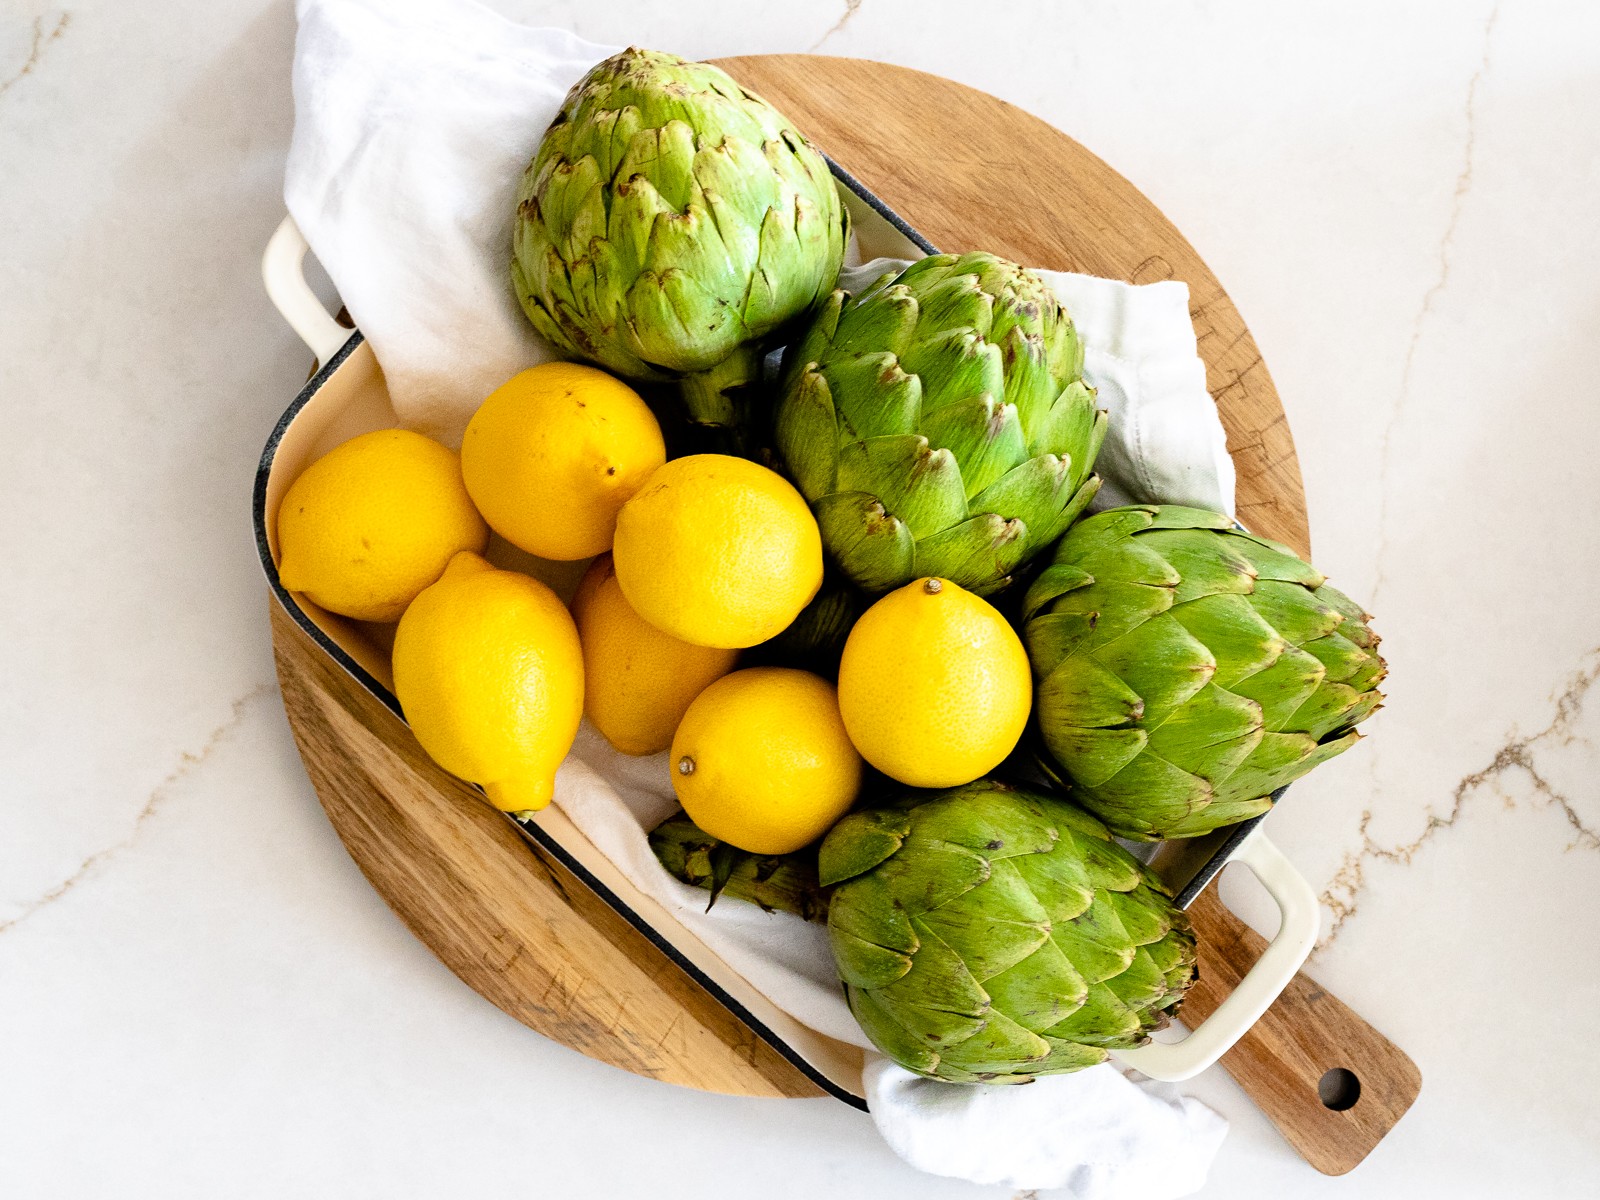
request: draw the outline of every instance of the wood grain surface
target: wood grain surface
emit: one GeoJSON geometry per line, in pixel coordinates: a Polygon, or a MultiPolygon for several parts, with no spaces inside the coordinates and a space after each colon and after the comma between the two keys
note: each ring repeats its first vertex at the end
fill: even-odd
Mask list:
{"type": "MultiPolygon", "coordinates": [[[[336,829],[365,874],[410,928],[465,982],[523,1023],[594,1058],[669,1083],[753,1096],[815,1096],[818,1089],[547,854],[527,844],[473,792],[433,765],[398,719],[322,653],[273,601],[272,630],[284,701],[306,768],[336,829]]],[[[1173,278],[1187,282],[1201,351],[1237,467],[1239,515],[1251,528],[1309,552],[1304,499],[1293,443],[1276,391],[1240,315],[1192,247],[1137,190],[1070,138],[1010,104],[944,79],[882,64],[835,58],[778,56],[722,60],[729,73],[785,110],[815,142],[943,250],[988,249],[1034,265],[1142,282],[1173,278]]],[[[1331,1174],[1351,1169],[1405,1110],[1420,1084],[1414,1065],[1360,1019],[1302,975],[1224,1063],[1310,1163],[1331,1174]],[[1360,1077],[1360,1098],[1344,1112],[1325,1108],[1316,1093],[1325,1064],[1348,1068],[1360,1077]]],[[[1191,1016],[1207,1014],[1259,953],[1260,939],[1209,895],[1195,906],[1203,979],[1188,1002],[1191,1016]]]]}
{"type": "MultiPolygon", "coordinates": [[[[1335,1176],[1350,1171],[1369,1153],[1411,1106],[1421,1088],[1421,1073],[1411,1059],[1340,1000],[1302,973],[1297,974],[1270,1009],[1220,1061],[1286,1138],[1313,1167],[1335,1176]],[[1319,1091],[1329,1072],[1346,1073],[1329,1080],[1329,1107],[1319,1091]]],[[[1197,1021],[1213,1012],[1263,950],[1267,942],[1222,905],[1213,889],[1201,894],[1189,910],[1200,945],[1200,977],[1185,1000],[1184,1020],[1197,1021]]]]}
{"type": "Polygon", "coordinates": [[[305,766],[329,819],[366,877],[413,932],[464,982],[524,1024],[585,1054],[649,1078],[718,1092],[781,1097],[818,1095],[822,1092],[547,853],[528,843],[475,791],[433,764],[404,723],[316,645],[273,598],[270,605],[275,659],[286,712],[305,766]]]}

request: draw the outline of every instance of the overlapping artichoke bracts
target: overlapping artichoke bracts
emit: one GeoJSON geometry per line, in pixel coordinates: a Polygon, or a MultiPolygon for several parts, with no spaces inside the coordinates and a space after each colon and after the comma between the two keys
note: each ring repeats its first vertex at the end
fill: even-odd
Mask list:
{"type": "Polygon", "coordinates": [[[1385,665],[1366,614],[1285,546],[1238,530],[1221,514],[1175,506],[1130,506],[1100,512],[1071,529],[1025,596],[1023,632],[1037,681],[1035,713],[1043,743],[1072,786],[1074,798],[1096,813],[1120,836],[1144,840],[1196,836],[1268,810],[1273,792],[1356,743],[1356,726],[1380,705],[1385,665]]]}
{"type": "Polygon", "coordinates": [[[708,910],[722,897],[755,904],[769,912],[783,911],[818,923],[826,918],[827,897],[817,880],[815,846],[780,856],[759,855],[743,851],[700,830],[686,814],[680,811],[656,826],[647,837],[651,849],[663,869],[683,883],[709,891],[708,910]]]}
{"type": "Polygon", "coordinates": [[[762,338],[822,301],[835,286],[848,236],[848,220],[826,162],[778,111],[713,66],[632,48],[600,63],[574,87],[523,177],[514,227],[512,279],[523,309],[539,332],[557,347],[634,380],[680,382],[693,419],[705,424],[734,424],[738,413],[724,391],[757,377],[762,338]]]}
{"type": "Polygon", "coordinates": [[[912,794],[897,807],[848,814],[830,831],[819,852],[821,883],[834,886],[828,918],[831,943],[852,1010],[874,1045],[910,1071],[954,1082],[1019,1083],[1042,1074],[1071,1072],[1103,1061],[1110,1049],[1138,1046],[1173,1015],[1195,975],[1195,942],[1186,919],[1151,873],[1114,841],[1101,822],[1062,800],[984,780],[938,795],[912,794]]]}
{"type": "Polygon", "coordinates": [[[1105,433],[1105,416],[1082,377],[1083,350],[1072,320],[1039,276],[993,254],[933,255],[879,281],[854,298],[835,291],[805,336],[786,350],[783,389],[775,430],[778,452],[817,515],[825,545],[857,586],[881,593],[923,576],[941,576],[981,595],[1007,585],[1014,571],[1060,536],[1099,489],[1092,467],[1105,433]]]}

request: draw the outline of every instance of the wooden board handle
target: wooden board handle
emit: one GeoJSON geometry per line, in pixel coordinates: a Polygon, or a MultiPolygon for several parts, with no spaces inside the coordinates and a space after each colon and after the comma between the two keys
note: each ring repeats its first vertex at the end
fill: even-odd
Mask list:
{"type": "MultiPolygon", "coordinates": [[[[1254,1026],[1222,1058],[1220,1062],[1307,1162],[1326,1175],[1344,1174],[1359,1164],[1405,1113],[1420,1092],[1421,1073],[1409,1057],[1341,1001],[1300,972],[1254,1026]]],[[[1196,1024],[1216,1009],[1263,951],[1267,941],[1226,908],[1211,889],[1201,895],[1188,910],[1199,941],[1200,977],[1185,1001],[1183,1017],[1196,1024]]]]}

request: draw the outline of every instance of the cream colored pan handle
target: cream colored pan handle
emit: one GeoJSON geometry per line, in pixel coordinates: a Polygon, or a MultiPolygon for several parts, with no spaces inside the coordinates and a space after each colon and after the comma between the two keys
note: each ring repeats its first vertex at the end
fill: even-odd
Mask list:
{"type": "Polygon", "coordinates": [[[262,259],[262,274],[268,296],[290,326],[314,353],[319,367],[326,364],[356,331],[339,324],[327,311],[306,280],[303,265],[309,246],[293,218],[286,216],[270,239],[262,259]]]}
{"type": "Polygon", "coordinates": [[[1258,827],[1241,845],[1229,861],[1244,864],[1268,891],[1280,911],[1280,928],[1251,969],[1216,1010],[1182,1040],[1170,1043],[1152,1043],[1136,1049],[1112,1052],[1118,1061],[1158,1080],[1175,1082],[1191,1078],[1216,1062],[1262,1016],[1297,973],[1312,948],[1321,922],[1317,897],[1308,882],[1258,827]]]}

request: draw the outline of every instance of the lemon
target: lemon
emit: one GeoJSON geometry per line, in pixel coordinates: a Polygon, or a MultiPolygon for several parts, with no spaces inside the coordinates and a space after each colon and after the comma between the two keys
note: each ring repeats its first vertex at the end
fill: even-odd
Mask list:
{"type": "Polygon", "coordinates": [[[690,706],[673,739],[670,754],[675,792],[689,817],[706,833],[752,853],[774,855],[795,851],[822,836],[850,807],[860,787],[862,764],[844,729],[834,687],[812,673],[790,668],[758,667],[731,673],[707,687],[690,706]]]}
{"type": "Polygon", "coordinates": [[[304,594],[324,609],[362,621],[395,621],[418,593],[439,578],[454,554],[463,550],[483,551],[489,533],[463,485],[460,462],[453,452],[423,435],[401,428],[367,433],[343,443],[310,465],[288,489],[278,509],[279,579],[286,589],[304,594]]]}
{"type": "Polygon", "coordinates": [[[972,781],[997,767],[1021,739],[1032,705],[1030,663],[1015,631],[989,602],[946,580],[925,577],[884,596],[861,616],[847,639],[840,666],[839,697],[844,724],[854,744],[869,763],[901,783],[924,788],[952,787],[972,781]]]}
{"type": "Polygon", "coordinates": [[[464,436],[460,458],[467,488],[491,528],[510,543],[537,557],[565,561],[588,558],[610,549],[619,508],[666,459],[658,421],[635,391],[606,372],[576,363],[551,362],[520,373],[490,395],[472,417],[464,436]]]}
{"type": "Polygon", "coordinates": [[[538,810],[551,801],[555,771],[575,739],[583,708],[583,662],[577,632],[568,610],[552,590],[528,576],[495,568],[475,553],[460,553],[451,562],[440,580],[422,592],[407,610],[397,628],[393,652],[394,689],[418,742],[441,767],[462,778],[480,784],[497,807],[507,811],[538,810]]]}
{"type": "Polygon", "coordinates": [[[683,715],[704,688],[733,669],[738,651],[691,645],[660,631],[637,615],[620,590],[609,554],[596,559],[582,580],[571,604],[583,650],[585,673],[585,714],[597,730],[619,751],[632,755],[655,754],[667,749],[683,715]]]}
{"type": "Polygon", "coordinates": [[[614,550],[615,568],[623,593],[641,617],[663,631],[693,644],[723,648],[745,648],[769,639],[788,626],[817,592],[822,580],[822,546],[817,524],[800,493],[774,472],[746,459],[703,453],[674,460],[658,469],[619,513],[614,550]]]}

